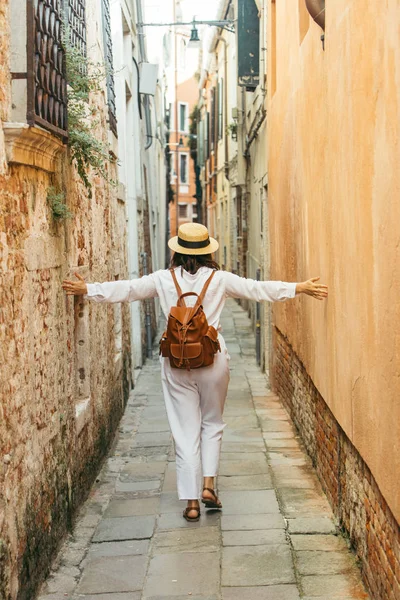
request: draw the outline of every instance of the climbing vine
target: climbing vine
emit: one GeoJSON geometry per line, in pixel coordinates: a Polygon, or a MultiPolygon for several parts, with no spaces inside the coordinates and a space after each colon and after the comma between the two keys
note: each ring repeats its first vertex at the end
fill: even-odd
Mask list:
{"type": "Polygon", "coordinates": [[[73,214],[68,208],[65,202],[65,193],[57,190],[54,186],[50,186],[47,193],[47,200],[53,217],[56,221],[60,221],[72,218],[73,214]]]}
{"type": "Polygon", "coordinates": [[[75,166],[78,174],[87,190],[90,199],[92,195],[92,185],[89,178],[89,173],[91,169],[112,185],[117,184],[109,177],[107,165],[110,161],[115,162],[109,152],[108,143],[101,140],[94,134],[100,121],[96,116],[97,107],[90,102],[90,93],[100,91],[107,74],[105,66],[100,63],[96,63],[92,61],[78,49],[71,46],[68,41],[68,34],[64,39],[64,45],[66,53],[66,68],[68,87],[68,145],[70,149],[71,161],[75,166]]]}

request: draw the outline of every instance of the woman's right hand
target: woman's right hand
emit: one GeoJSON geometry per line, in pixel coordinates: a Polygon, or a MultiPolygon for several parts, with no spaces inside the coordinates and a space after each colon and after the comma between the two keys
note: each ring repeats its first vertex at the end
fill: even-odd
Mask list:
{"type": "Polygon", "coordinates": [[[296,285],[296,295],[303,293],[308,295],[314,298],[319,300],[323,300],[327,298],[328,294],[328,287],[325,285],[317,283],[320,278],[316,277],[296,285]]]}
{"type": "Polygon", "coordinates": [[[86,295],[88,291],[86,283],[83,277],[77,273],[73,273],[79,281],[64,280],[62,284],[62,288],[63,288],[67,295],[86,295]]]}

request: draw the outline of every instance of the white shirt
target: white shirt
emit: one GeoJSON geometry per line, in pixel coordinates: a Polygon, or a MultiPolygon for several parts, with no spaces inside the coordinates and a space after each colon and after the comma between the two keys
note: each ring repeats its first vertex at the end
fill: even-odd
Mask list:
{"type": "MultiPolygon", "coordinates": [[[[290,283],[278,281],[258,281],[241,277],[226,271],[216,271],[204,299],[203,308],[209,324],[220,330],[220,318],[226,298],[240,298],[258,301],[281,301],[295,297],[296,283],[290,283]]],[[[159,297],[162,310],[167,320],[171,307],[177,304],[177,293],[170,270],[160,270],[137,279],[87,284],[88,293],[86,297],[97,302],[115,303],[120,302],[130,302],[155,297],[159,297]]],[[[190,292],[200,293],[212,270],[207,267],[201,267],[196,274],[191,274],[179,267],[175,267],[175,274],[183,293],[190,292]]],[[[188,306],[193,305],[196,300],[195,296],[184,298],[188,306]]]]}

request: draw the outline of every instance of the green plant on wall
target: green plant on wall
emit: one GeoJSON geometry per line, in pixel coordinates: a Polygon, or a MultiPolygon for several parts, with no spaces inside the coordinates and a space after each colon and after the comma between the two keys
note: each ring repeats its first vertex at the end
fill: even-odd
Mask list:
{"type": "Polygon", "coordinates": [[[226,130],[227,135],[231,135],[232,140],[237,141],[237,138],[238,126],[237,122],[231,122],[227,127],[227,132],[226,130]]]}
{"type": "Polygon", "coordinates": [[[73,213],[69,211],[68,207],[65,203],[65,195],[63,191],[59,191],[54,187],[52,186],[48,188],[47,199],[49,205],[52,212],[53,218],[58,221],[69,219],[73,217],[73,213]]]}
{"type": "Polygon", "coordinates": [[[71,46],[68,40],[68,33],[64,37],[64,45],[66,53],[66,67],[68,87],[68,144],[71,155],[71,162],[75,165],[77,172],[88,192],[89,198],[92,198],[92,185],[89,178],[90,169],[114,186],[115,182],[109,177],[107,166],[109,162],[116,162],[109,154],[108,142],[101,141],[94,133],[100,122],[96,115],[97,107],[90,104],[90,92],[99,92],[106,77],[106,69],[103,64],[93,62],[78,49],[71,46]]]}

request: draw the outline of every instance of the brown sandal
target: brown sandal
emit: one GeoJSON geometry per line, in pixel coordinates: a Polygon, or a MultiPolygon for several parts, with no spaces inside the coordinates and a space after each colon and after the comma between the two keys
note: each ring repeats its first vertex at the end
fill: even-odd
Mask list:
{"type": "Polygon", "coordinates": [[[189,522],[195,522],[199,521],[201,513],[200,511],[200,507],[187,507],[183,512],[183,517],[189,522]],[[192,511],[196,511],[198,513],[196,517],[190,517],[188,513],[192,511]]]}
{"type": "Polygon", "coordinates": [[[207,507],[205,508],[216,509],[222,509],[222,504],[216,494],[214,490],[209,488],[204,488],[202,492],[206,491],[210,492],[213,496],[214,500],[202,497],[202,503],[207,507]]]}

